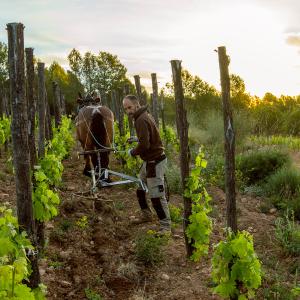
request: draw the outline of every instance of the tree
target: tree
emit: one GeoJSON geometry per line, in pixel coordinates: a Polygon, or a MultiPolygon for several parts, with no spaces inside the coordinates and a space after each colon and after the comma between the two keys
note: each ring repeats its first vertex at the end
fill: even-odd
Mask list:
{"type": "MultiPolygon", "coordinates": [[[[184,91],[185,97],[190,98],[194,98],[195,99],[200,97],[209,95],[214,96],[220,95],[219,94],[215,87],[211,85],[210,85],[199,77],[198,76],[194,76],[190,74],[188,70],[182,69],[182,80],[184,91]]],[[[165,93],[169,94],[173,94],[173,84],[171,83],[167,83],[166,85],[166,89],[165,93]]]]}
{"type": "Polygon", "coordinates": [[[244,80],[238,75],[232,74],[230,76],[230,89],[231,97],[234,97],[241,94],[245,93],[246,87],[245,88],[245,84],[244,80]]]}
{"type": "Polygon", "coordinates": [[[68,56],[69,64],[71,69],[78,77],[88,92],[92,92],[94,90],[98,90],[102,96],[110,94],[113,89],[120,88],[127,82],[126,78],[126,74],[127,70],[123,64],[120,61],[117,56],[109,53],[101,51],[96,55],[90,52],[87,52],[82,56],[77,49],[72,49],[68,56]]]}
{"type": "Polygon", "coordinates": [[[246,92],[246,86],[244,81],[240,76],[235,74],[231,74],[230,77],[230,92],[232,105],[235,110],[238,109],[244,109],[248,108],[251,104],[251,96],[247,93],[246,92]]]}
{"type": "Polygon", "coordinates": [[[61,92],[65,95],[67,115],[74,111],[77,105],[76,100],[78,96],[78,92],[83,92],[83,87],[75,73],[68,71],[64,71],[66,70],[55,61],[49,66],[49,68],[45,70],[46,86],[48,98],[50,99],[51,108],[53,111],[53,104],[52,100],[54,96],[53,93],[52,83],[53,81],[57,82],[61,92]]]}
{"type": "Polygon", "coordinates": [[[263,102],[271,104],[277,102],[278,100],[276,96],[269,92],[265,93],[265,94],[262,100],[263,100],[263,102]]]}

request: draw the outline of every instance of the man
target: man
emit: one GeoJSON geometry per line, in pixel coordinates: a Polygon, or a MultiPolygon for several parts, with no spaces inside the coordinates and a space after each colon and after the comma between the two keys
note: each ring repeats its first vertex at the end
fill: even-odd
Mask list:
{"type": "MultiPolygon", "coordinates": [[[[169,209],[165,194],[164,176],[167,160],[159,133],[159,131],[152,116],[147,111],[147,106],[141,106],[136,96],[132,95],[127,95],[123,100],[123,106],[126,113],[133,118],[137,136],[138,145],[134,148],[129,150],[129,155],[134,156],[132,157],[139,155],[143,161],[139,176],[142,181],[147,185],[153,208],[155,210],[160,222],[160,233],[166,233],[171,232],[171,223],[169,209]]],[[[137,196],[142,213],[141,218],[136,223],[148,222],[152,220],[152,214],[146,199],[146,193],[141,189],[137,189],[137,196]]]]}

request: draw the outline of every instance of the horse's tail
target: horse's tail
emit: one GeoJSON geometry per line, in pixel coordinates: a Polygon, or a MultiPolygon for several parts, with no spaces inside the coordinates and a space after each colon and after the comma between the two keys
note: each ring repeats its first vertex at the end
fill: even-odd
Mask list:
{"type": "Polygon", "coordinates": [[[100,112],[99,110],[96,110],[93,115],[91,125],[91,130],[93,137],[94,143],[96,148],[102,148],[107,146],[107,132],[104,121],[103,117],[100,112]]]}

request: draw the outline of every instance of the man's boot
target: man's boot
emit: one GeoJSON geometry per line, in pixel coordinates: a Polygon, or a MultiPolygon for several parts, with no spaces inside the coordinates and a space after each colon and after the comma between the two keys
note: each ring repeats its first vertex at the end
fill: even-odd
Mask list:
{"type": "Polygon", "coordinates": [[[139,217],[131,221],[132,224],[140,224],[153,221],[152,220],[152,213],[149,207],[148,206],[146,198],[146,192],[143,190],[138,189],[137,192],[137,196],[139,204],[141,209],[141,213],[139,217]]]}
{"type": "Polygon", "coordinates": [[[167,202],[165,198],[151,198],[151,200],[153,207],[155,210],[159,219],[160,227],[158,233],[163,234],[170,234],[171,232],[171,222],[169,210],[167,202]]]}

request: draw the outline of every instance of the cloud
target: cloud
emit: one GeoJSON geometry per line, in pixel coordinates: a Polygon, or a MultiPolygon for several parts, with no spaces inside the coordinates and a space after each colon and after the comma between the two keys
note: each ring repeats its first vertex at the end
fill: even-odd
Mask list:
{"type": "Polygon", "coordinates": [[[65,68],[69,68],[68,65],[68,61],[66,56],[62,54],[63,55],[57,54],[59,55],[43,55],[39,56],[39,59],[45,63],[47,65],[51,65],[54,61],[58,63],[65,68]]]}
{"type": "Polygon", "coordinates": [[[292,35],[288,36],[286,40],[287,44],[293,46],[300,47],[300,34],[298,35],[292,35]]]}

